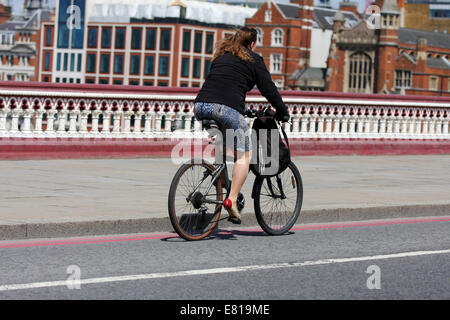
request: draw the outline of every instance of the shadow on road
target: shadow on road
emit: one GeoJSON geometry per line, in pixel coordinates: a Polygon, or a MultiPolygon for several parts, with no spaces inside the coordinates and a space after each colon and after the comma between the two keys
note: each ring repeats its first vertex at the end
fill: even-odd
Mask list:
{"type": "MultiPolygon", "coordinates": [[[[214,231],[210,236],[203,239],[200,241],[213,240],[238,240],[237,236],[242,236],[263,237],[272,237],[263,231],[251,230],[252,231],[246,230],[225,230],[219,229],[214,231]]],[[[161,241],[172,242],[189,242],[174,234],[174,236],[164,238],[160,239],[161,241]]],[[[290,231],[282,236],[286,236],[294,234],[294,232],[290,231]]]]}

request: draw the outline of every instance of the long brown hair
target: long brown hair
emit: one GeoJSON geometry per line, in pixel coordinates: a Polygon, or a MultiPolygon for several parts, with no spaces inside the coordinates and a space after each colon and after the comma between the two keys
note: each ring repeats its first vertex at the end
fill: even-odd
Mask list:
{"type": "Polygon", "coordinates": [[[212,61],[216,60],[219,57],[228,52],[232,53],[235,56],[242,60],[247,61],[254,61],[246,49],[252,42],[256,42],[257,37],[257,33],[256,29],[247,27],[241,27],[231,36],[229,36],[218,42],[216,46],[216,50],[212,61]]]}

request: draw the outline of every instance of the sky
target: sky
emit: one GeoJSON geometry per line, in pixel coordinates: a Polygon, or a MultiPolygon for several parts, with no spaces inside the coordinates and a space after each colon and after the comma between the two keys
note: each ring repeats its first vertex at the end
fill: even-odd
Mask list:
{"type": "MultiPolygon", "coordinates": [[[[20,13],[22,12],[24,0],[9,0],[10,4],[12,7],[14,13],[20,13]]],[[[358,11],[361,12],[364,10],[365,2],[365,0],[353,0],[351,1],[358,2],[359,6],[358,7],[358,11]]],[[[340,0],[331,0],[331,4],[333,8],[338,8],[340,0]]],[[[51,6],[55,6],[57,0],[48,0],[49,5],[51,6]]],[[[289,3],[291,1],[289,0],[275,0],[275,2],[285,3],[289,3]]],[[[319,0],[315,0],[315,3],[319,3],[319,0]]]]}

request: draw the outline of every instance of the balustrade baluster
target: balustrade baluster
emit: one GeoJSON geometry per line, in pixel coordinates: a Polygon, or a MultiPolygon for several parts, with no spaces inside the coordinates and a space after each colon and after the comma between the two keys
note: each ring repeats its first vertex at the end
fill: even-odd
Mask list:
{"type": "Polygon", "coordinates": [[[22,111],[16,108],[12,110],[11,111],[11,118],[12,116],[11,123],[10,136],[18,136],[20,135],[19,128],[19,117],[22,111]]]}
{"type": "Polygon", "coordinates": [[[23,111],[23,117],[24,119],[22,131],[22,137],[32,137],[31,124],[31,118],[34,110],[26,109],[24,110],[23,111]]]}
{"type": "Polygon", "coordinates": [[[0,137],[4,137],[8,136],[8,132],[6,130],[6,123],[7,115],[8,111],[2,108],[0,108],[0,137]]]}
{"type": "Polygon", "coordinates": [[[109,137],[111,136],[110,127],[111,121],[111,117],[113,113],[112,111],[107,110],[102,112],[103,117],[101,134],[103,138],[104,137],[109,137]]]}
{"type": "MultiPolygon", "coordinates": [[[[91,113],[92,117],[91,115],[92,122],[90,134],[91,136],[98,137],[100,136],[99,131],[99,120],[100,112],[96,110],[93,110],[91,113]]],[[[87,121],[87,118],[86,119],[87,121]]]]}
{"type": "MultiPolygon", "coordinates": [[[[171,129],[173,121],[179,123],[184,121],[184,129],[179,132],[182,137],[192,137],[196,134],[204,135],[193,113],[193,98],[181,99],[177,97],[171,100],[170,95],[156,94],[143,98],[121,93],[111,93],[111,97],[103,92],[102,98],[91,92],[80,92],[79,97],[72,92],[47,92],[43,93],[36,91],[27,95],[0,94],[0,137],[77,137],[81,138],[96,137],[113,137],[117,138],[138,137],[146,138],[161,137],[172,137],[171,129]],[[131,116],[134,116],[134,127],[131,128],[131,116]],[[194,122],[194,130],[190,128],[194,122]],[[103,121],[98,117],[102,114],[103,121]]],[[[412,101],[389,104],[382,96],[376,99],[384,100],[380,103],[375,99],[370,100],[362,97],[360,102],[356,100],[346,105],[340,104],[339,97],[334,101],[327,99],[324,105],[317,97],[302,98],[300,93],[299,97],[288,97],[286,104],[291,116],[291,122],[283,125],[291,138],[311,138],[326,137],[386,139],[398,138],[405,139],[450,139],[449,132],[448,105],[439,101],[428,102],[412,101]]],[[[269,105],[261,98],[252,97],[246,107],[260,109],[269,105]]],[[[252,127],[254,119],[247,119],[248,126],[252,127]]]]}

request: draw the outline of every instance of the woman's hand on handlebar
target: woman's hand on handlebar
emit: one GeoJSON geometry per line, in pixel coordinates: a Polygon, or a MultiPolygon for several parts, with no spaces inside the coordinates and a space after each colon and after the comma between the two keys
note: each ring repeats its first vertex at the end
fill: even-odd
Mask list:
{"type": "Polygon", "coordinates": [[[285,122],[289,122],[290,118],[290,116],[286,109],[283,112],[277,111],[275,115],[275,119],[284,123],[285,122]]]}
{"type": "Polygon", "coordinates": [[[276,115],[276,113],[272,110],[269,108],[264,108],[264,109],[260,111],[252,109],[247,109],[245,112],[245,116],[249,117],[250,118],[269,117],[275,117],[276,115]]]}
{"type": "Polygon", "coordinates": [[[252,109],[248,109],[245,111],[245,115],[250,118],[269,117],[273,117],[278,121],[285,122],[289,122],[290,118],[289,112],[288,114],[287,111],[283,112],[276,112],[268,108],[266,108],[260,111],[252,109]]]}

